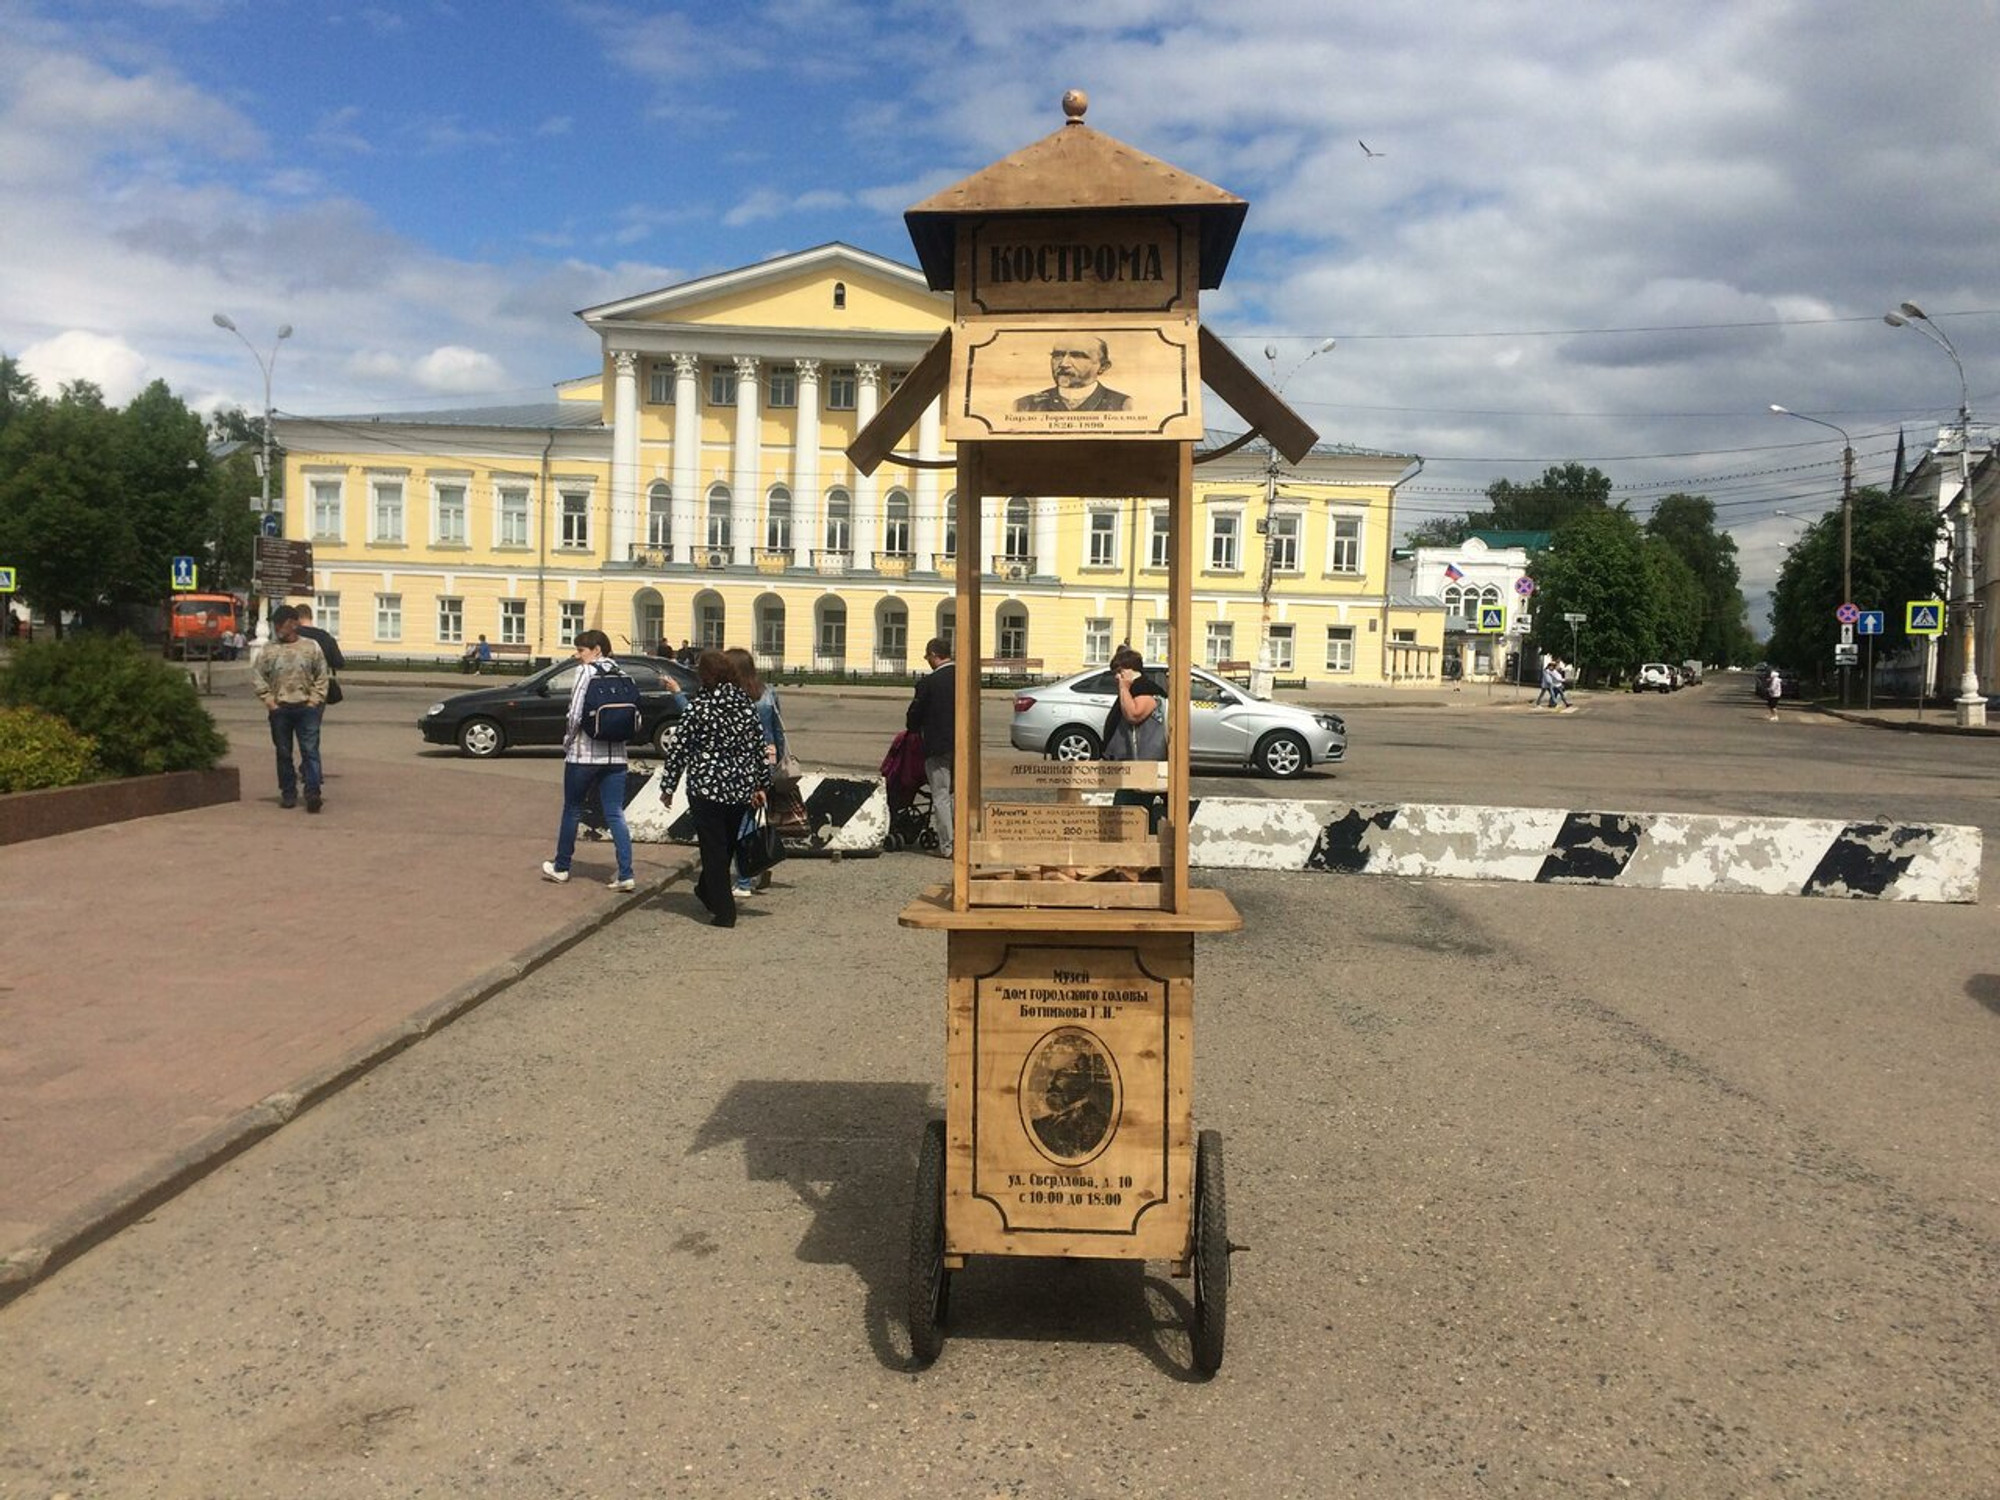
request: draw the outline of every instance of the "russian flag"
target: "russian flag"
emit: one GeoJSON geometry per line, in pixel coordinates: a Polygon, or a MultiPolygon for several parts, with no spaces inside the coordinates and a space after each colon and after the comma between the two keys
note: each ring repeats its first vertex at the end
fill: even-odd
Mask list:
{"type": "Polygon", "coordinates": [[[1465,576],[1462,570],[1452,563],[1448,563],[1444,571],[1445,578],[1450,581],[1458,581],[1465,576]]]}

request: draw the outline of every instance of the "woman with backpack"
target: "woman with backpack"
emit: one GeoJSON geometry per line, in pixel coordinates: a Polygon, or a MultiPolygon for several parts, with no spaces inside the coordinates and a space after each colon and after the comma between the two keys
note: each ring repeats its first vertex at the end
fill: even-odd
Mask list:
{"type": "Polygon", "coordinates": [[[698,657],[695,666],[701,690],[688,704],[662,762],[658,780],[662,801],[670,805],[684,773],[687,780],[689,809],[700,852],[700,873],[694,892],[718,927],[734,927],[737,913],[731,866],[745,815],[764,804],[774,769],[764,753],[764,737],[757,713],[738,683],[736,667],[722,651],[706,648],[698,657]]]}
{"type": "Polygon", "coordinates": [[[564,734],[564,800],[555,857],[541,865],[543,879],[557,883],[568,882],[579,823],[593,787],[597,788],[616,854],[617,871],[608,888],[626,893],[635,890],[632,843],[625,816],[626,739],[638,732],[638,698],[636,685],[609,656],[611,641],[603,631],[585,630],[575,637],[575,656],[579,664],[569,701],[564,734]]]}

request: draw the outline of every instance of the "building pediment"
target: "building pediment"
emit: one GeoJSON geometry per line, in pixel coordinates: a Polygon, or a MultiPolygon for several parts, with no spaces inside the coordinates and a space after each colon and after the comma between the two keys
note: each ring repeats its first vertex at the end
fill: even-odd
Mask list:
{"type": "Polygon", "coordinates": [[[935,334],[950,318],[950,299],[931,291],[916,268],[836,242],[691,280],[579,311],[577,315],[598,333],[635,325],[801,330],[814,329],[820,336],[839,331],[935,334]]]}

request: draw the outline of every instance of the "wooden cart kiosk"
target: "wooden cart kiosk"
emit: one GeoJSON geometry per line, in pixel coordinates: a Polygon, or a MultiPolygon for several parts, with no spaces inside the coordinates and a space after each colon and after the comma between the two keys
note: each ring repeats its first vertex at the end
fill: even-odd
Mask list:
{"type": "Polygon", "coordinates": [[[1083,125],[1084,96],[1068,94],[1063,129],[912,208],[905,217],[931,286],[955,291],[954,322],[848,450],[858,469],[925,463],[890,451],[940,396],[958,473],[953,878],[905,907],[902,924],[947,934],[947,1112],[922,1138],[913,1211],[908,1319],[915,1358],[926,1363],[940,1352],[950,1275],[974,1255],[1160,1259],[1194,1280],[1193,1362],[1212,1373],[1223,1359],[1229,1248],[1219,1133],[1193,1128],[1194,936],[1242,926],[1225,893],[1189,886],[1187,737],[1172,705],[1189,705],[1193,480],[1204,383],[1289,459],[1301,458],[1315,434],[1197,320],[1198,291],[1218,285],[1248,205],[1240,199],[1083,125]],[[1132,497],[1164,502],[1168,511],[1168,752],[1164,762],[1057,762],[1025,757],[982,760],[978,663],[984,653],[979,525],[989,499],[1019,494],[1132,497]],[[1100,805],[1118,790],[1165,795],[1155,831],[1146,806],[1100,805]]]}

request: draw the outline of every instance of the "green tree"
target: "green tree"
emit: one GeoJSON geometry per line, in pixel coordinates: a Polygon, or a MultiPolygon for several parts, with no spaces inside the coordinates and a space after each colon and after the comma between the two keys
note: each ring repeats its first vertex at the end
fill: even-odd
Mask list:
{"type": "Polygon", "coordinates": [[[1555,530],[1549,548],[1535,557],[1531,566],[1536,582],[1534,644],[1542,650],[1570,658],[1573,649],[1587,682],[1601,682],[1617,676],[1649,656],[1657,641],[1658,625],[1648,594],[1649,571],[1639,522],[1623,509],[1584,508],[1555,530]],[[1575,648],[1565,613],[1580,613],[1587,617],[1575,632],[1575,648]]]}
{"type": "Polygon", "coordinates": [[[1701,619],[1693,647],[1672,660],[1694,657],[1716,665],[1743,665],[1754,659],[1756,644],[1748,628],[1734,538],[1715,529],[1715,505],[1705,497],[1677,492],[1660,500],[1645,525],[1646,533],[1671,548],[1692,571],[1700,596],[1701,619]]]}
{"type": "Polygon", "coordinates": [[[1646,536],[1641,544],[1644,569],[1644,599],[1651,638],[1640,659],[1678,663],[1695,657],[1705,615],[1702,588],[1692,568],[1667,542],[1655,536],[1646,536]]]}
{"type": "Polygon", "coordinates": [[[26,602],[55,622],[59,633],[62,611],[81,611],[115,598],[119,580],[128,572],[135,550],[129,514],[120,502],[116,414],[106,407],[97,386],[82,381],[66,385],[58,399],[21,401],[0,433],[0,553],[19,568],[18,587],[26,602]]]}
{"type": "Polygon", "coordinates": [[[1472,521],[1467,515],[1439,517],[1425,521],[1412,528],[1405,537],[1404,545],[1408,547],[1430,547],[1453,548],[1462,544],[1473,529],[1472,521]]]}
{"type": "MultiPolygon", "coordinates": [[[[1872,486],[1856,491],[1852,498],[1853,603],[1863,609],[1884,610],[1886,633],[1877,644],[1878,653],[1922,645],[1922,639],[1906,636],[1904,607],[1909,600],[1943,596],[1944,571],[1936,562],[1936,545],[1943,532],[1943,520],[1925,503],[1895,498],[1872,486]]],[[[1774,591],[1769,658],[1778,664],[1817,675],[1830,668],[1840,629],[1834,611],[1843,600],[1842,519],[1837,509],[1808,526],[1788,551],[1774,591]]]]}
{"type": "MultiPolygon", "coordinates": [[[[215,482],[210,472],[205,424],[160,381],[154,381],[117,415],[115,456],[120,497],[131,526],[131,546],[111,591],[114,602],[155,602],[167,592],[171,559],[176,556],[210,557],[214,549],[215,482]]],[[[204,585],[216,581],[204,570],[204,585]]]]}
{"type": "Polygon", "coordinates": [[[1502,478],[1488,486],[1489,511],[1471,517],[1474,529],[1529,530],[1553,531],[1579,514],[1610,509],[1611,480],[1598,469],[1571,462],[1548,468],[1540,479],[1521,485],[1502,478]]]}

